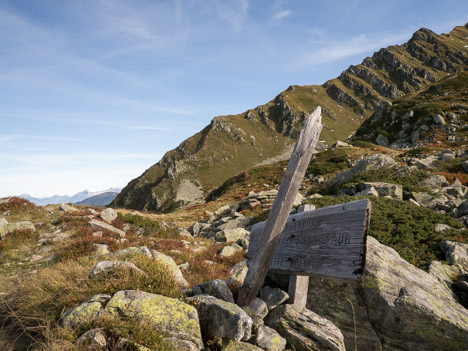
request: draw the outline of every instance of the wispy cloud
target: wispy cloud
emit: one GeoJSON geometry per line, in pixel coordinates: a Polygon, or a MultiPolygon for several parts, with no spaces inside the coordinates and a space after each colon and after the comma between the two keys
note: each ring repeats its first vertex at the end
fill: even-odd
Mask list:
{"type": "Polygon", "coordinates": [[[272,17],[273,20],[280,20],[287,17],[291,15],[292,11],[290,9],[286,9],[275,13],[274,14],[272,17]]]}
{"type": "Polygon", "coordinates": [[[320,40],[313,39],[311,42],[314,47],[309,53],[304,55],[292,65],[297,69],[309,66],[333,62],[357,55],[364,54],[369,54],[383,47],[403,42],[409,39],[413,32],[411,31],[404,31],[406,32],[381,34],[377,37],[364,34],[340,41],[333,41],[324,39],[320,40]]]}

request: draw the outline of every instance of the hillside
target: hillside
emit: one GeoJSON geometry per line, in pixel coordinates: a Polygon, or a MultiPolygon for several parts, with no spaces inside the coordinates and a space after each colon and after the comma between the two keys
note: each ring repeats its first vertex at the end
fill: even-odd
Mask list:
{"type": "Polygon", "coordinates": [[[87,198],[83,200],[77,202],[74,204],[82,205],[103,207],[108,205],[115,199],[118,194],[118,192],[114,192],[110,191],[112,192],[107,192],[93,196],[87,198]]]}
{"type": "Polygon", "coordinates": [[[425,28],[418,30],[406,44],[382,49],[356,66],[351,66],[337,78],[327,81],[324,85],[302,86],[291,86],[268,103],[237,115],[215,117],[210,124],[201,131],[183,142],[175,149],[167,152],[161,160],[127,185],[113,202],[112,206],[142,210],[150,212],[166,212],[182,206],[204,201],[208,193],[232,176],[259,164],[268,163],[289,157],[290,148],[302,125],[305,116],[309,115],[318,104],[323,108],[324,128],[321,135],[322,147],[333,144],[336,140],[346,140],[377,109],[390,104],[394,100],[444,78],[465,70],[467,62],[468,29],[466,25],[454,28],[449,34],[438,35],[425,28]]]}

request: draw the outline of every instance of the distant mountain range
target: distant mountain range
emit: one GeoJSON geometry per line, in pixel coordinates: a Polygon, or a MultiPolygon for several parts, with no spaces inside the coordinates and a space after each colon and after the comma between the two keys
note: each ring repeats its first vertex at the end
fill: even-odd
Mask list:
{"type": "MultiPolygon", "coordinates": [[[[52,204],[69,203],[77,203],[89,198],[101,195],[102,194],[115,194],[114,198],[121,190],[121,188],[110,188],[102,191],[92,192],[86,189],[71,196],[65,195],[55,195],[51,197],[37,198],[33,197],[28,194],[21,194],[20,197],[24,198],[40,206],[52,204]]],[[[112,198],[109,202],[103,205],[95,204],[86,204],[91,205],[100,206],[104,206],[110,203],[114,199],[112,198]]],[[[106,197],[102,197],[103,200],[97,202],[101,203],[106,199],[111,197],[110,195],[106,195],[106,197]]]]}
{"type": "Polygon", "coordinates": [[[113,192],[109,191],[111,192],[107,192],[90,197],[83,200],[75,203],[76,204],[80,205],[95,206],[104,207],[108,205],[116,198],[119,193],[120,192],[113,192]]]}

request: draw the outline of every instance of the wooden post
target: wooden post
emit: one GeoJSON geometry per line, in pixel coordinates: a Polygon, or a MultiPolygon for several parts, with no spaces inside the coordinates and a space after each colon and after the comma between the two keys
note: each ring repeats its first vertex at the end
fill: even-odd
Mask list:
{"type": "Polygon", "coordinates": [[[309,276],[290,275],[289,278],[289,286],[288,293],[290,297],[289,303],[295,305],[299,307],[306,307],[308,289],[309,281],[309,276]]]}
{"type": "MultiPolygon", "coordinates": [[[[299,307],[306,307],[308,289],[309,281],[309,276],[291,275],[289,278],[289,284],[288,293],[290,297],[289,302],[299,307]]],[[[300,212],[311,211],[315,209],[315,205],[307,204],[298,208],[298,213],[300,212]]]]}
{"type": "Polygon", "coordinates": [[[240,290],[237,302],[239,306],[246,306],[255,298],[259,291],[268,271],[272,258],[279,243],[280,235],[283,230],[289,214],[318,140],[322,129],[321,118],[321,108],[317,107],[308,120],[305,127],[300,134],[296,145],[292,154],[286,171],[260,240],[261,244],[249,268],[243,285],[240,290]]]}

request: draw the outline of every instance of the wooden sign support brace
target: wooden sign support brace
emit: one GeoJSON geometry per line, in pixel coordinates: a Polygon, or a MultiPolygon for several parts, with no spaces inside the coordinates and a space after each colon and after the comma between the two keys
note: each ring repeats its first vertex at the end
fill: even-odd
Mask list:
{"type": "MultiPolygon", "coordinates": [[[[290,297],[289,303],[295,305],[299,307],[306,307],[308,289],[309,281],[309,276],[291,275],[289,278],[289,286],[288,293],[290,297]]],[[[311,211],[315,209],[314,205],[307,204],[303,206],[299,207],[298,212],[311,211]]]]}
{"type": "Polygon", "coordinates": [[[280,239],[280,235],[283,230],[295,198],[303,179],[322,129],[321,118],[321,108],[317,107],[308,120],[305,127],[301,132],[291,157],[274,203],[262,234],[260,247],[248,270],[243,286],[242,286],[236,303],[241,306],[246,306],[256,297],[262,285],[267,273],[272,259],[280,239]]]}

